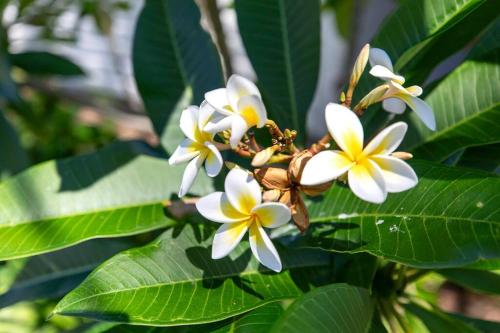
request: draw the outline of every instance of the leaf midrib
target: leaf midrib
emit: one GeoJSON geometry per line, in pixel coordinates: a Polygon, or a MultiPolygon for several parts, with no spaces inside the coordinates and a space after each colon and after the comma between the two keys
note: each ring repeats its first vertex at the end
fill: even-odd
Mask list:
{"type": "Polygon", "coordinates": [[[299,129],[298,113],[294,85],[295,80],[294,79],[293,72],[291,68],[291,55],[289,41],[289,35],[287,26],[286,15],[286,11],[285,7],[284,0],[279,0],[280,19],[280,23],[283,36],[283,43],[285,62],[285,67],[288,79],[287,81],[287,85],[289,92],[291,101],[292,113],[292,121],[294,125],[294,128],[299,129]]]}
{"type": "Polygon", "coordinates": [[[466,221],[469,222],[479,223],[496,224],[500,224],[500,221],[488,220],[476,219],[472,219],[463,217],[447,216],[437,215],[415,214],[397,214],[383,213],[379,214],[375,213],[356,213],[356,216],[345,218],[340,218],[338,217],[340,214],[329,216],[331,217],[325,216],[315,218],[311,218],[310,222],[314,223],[317,222],[327,222],[332,220],[336,218],[340,221],[346,221],[356,219],[362,217],[381,217],[388,216],[386,217],[405,218],[410,218],[421,219],[432,218],[437,219],[466,221]]]}
{"type": "Polygon", "coordinates": [[[145,206],[149,206],[162,205],[163,201],[164,200],[158,199],[157,200],[147,201],[139,204],[127,205],[127,204],[110,207],[99,209],[91,210],[83,212],[77,212],[64,215],[51,215],[42,217],[38,219],[26,220],[14,223],[10,222],[4,223],[0,220],[0,230],[4,228],[11,228],[27,224],[48,222],[56,220],[74,218],[90,215],[110,212],[115,210],[128,209],[141,208],[145,206]]]}

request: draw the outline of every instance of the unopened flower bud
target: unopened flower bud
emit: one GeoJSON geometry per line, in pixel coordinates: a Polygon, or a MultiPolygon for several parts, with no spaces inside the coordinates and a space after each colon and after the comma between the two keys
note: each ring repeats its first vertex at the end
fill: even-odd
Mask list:
{"type": "Polygon", "coordinates": [[[413,156],[411,153],[405,152],[401,152],[397,151],[399,152],[394,152],[390,155],[392,156],[403,160],[408,160],[414,157],[413,156]]]}
{"type": "Polygon", "coordinates": [[[275,151],[280,148],[276,146],[271,146],[257,153],[252,160],[251,165],[254,167],[258,167],[262,166],[268,162],[275,152],[275,151]]]}
{"type": "Polygon", "coordinates": [[[281,191],[277,189],[274,189],[270,190],[264,191],[263,196],[263,201],[266,202],[277,202],[279,199],[281,195],[281,191]]]}
{"type": "Polygon", "coordinates": [[[263,167],[265,168],[255,169],[254,172],[254,176],[260,184],[262,184],[265,188],[270,189],[277,189],[282,190],[286,189],[290,187],[290,183],[287,172],[285,169],[273,167],[263,167]]]}
{"type": "Polygon", "coordinates": [[[356,113],[358,113],[362,110],[366,109],[371,105],[381,101],[383,99],[384,99],[386,93],[389,89],[389,85],[385,84],[375,88],[371,91],[364,97],[362,99],[356,106],[353,111],[356,113]]]}
{"type": "Polygon", "coordinates": [[[370,48],[369,44],[366,44],[362,49],[359,54],[357,59],[354,65],[350,80],[349,87],[350,90],[355,88],[355,87],[358,83],[363,73],[368,61],[369,57],[370,48]]]}

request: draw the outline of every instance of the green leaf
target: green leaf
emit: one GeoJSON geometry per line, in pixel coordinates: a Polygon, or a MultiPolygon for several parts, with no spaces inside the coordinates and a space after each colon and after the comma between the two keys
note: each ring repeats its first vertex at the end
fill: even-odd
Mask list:
{"type": "Polygon", "coordinates": [[[258,77],[259,85],[262,89],[268,108],[269,117],[279,122],[279,126],[298,130],[300,145],[305,143],[304,135],[305,129],[306,115],[314,94],[318,77],[320,53],[320,24],[319,20],[320,6],[318,0],[300,1],[270,0],[266,1],[252,0],[235,0],[239,28],[247,52],[258,77]]]}
{"type": "Polygon", "coordinates": [[[474,168],[492,172],[500,176],[500,154],[498,153],[500,150],[500,143],[496,143],[494,144],[467,148],[460,157],[456,164],[458,166],[470,168],[474,168]]]}
{"type": "MultiPolygon", "coordinates": [[[[372,45],[386,50],[394,61],[396,71],[405,76],[408,86],[415,84],[422,85],[433,69],[445,59],[474,42],[477,37],[497,16],[494,2],[482,0],[445,0],[441,1],[425,0],[405,1],[388,19],[387,19],[374,39],[372,45]]],[[[391,114],[382,110],[379,104],[369,108],[362,119],[370,135],[375,133],[392,120],[391,114]]],[[[381,81],[365,73],[355,94],[355,101],[357,101],[376,86],[381,84],[381,81]]],[[[429,92],[433,87],[425,87],[425,92],[429,92]]],[[[408,110],[405,114],[412,113],[408,110]]]]}
{"type": "Polygon", "coordinates": [[[323,198],[310,203],[309,210],[312,226],[310,233],[302,241],[305,246],[319,247],[328,250],[352,252],[366,252],[413,266],[427,268],[441,268],[461,266],[485,259],[498,258],[500,251],[500,211],[496,203],[500,196],[500,178],[491,174],[472,170],[447,167],[423,161],[412,161],[411,164],[419,177],[419,184],[414,188],[405,192],[390,194],[385,203],[378,205],[368,203],[356,198],[347,187],[336,182],[323,198]]]}
{"type": "Polygon", "coordinates": [[[439,161],[443,160],[454,152],[462,148],[492,143],[500,141],[500,93],[492,82],[500,82],[500,67],[497,62],[500,61],[500,48],[496,55],[496,62],[468,60],[443,80],[439,84],[428,96],[426,100],[433,109],[436,118],[437,130],[432,132],[423,126],[422,122],[417,119],[413,112],[410,118],[413,125],[405,142],[405,146],[413,151],[416,157],[439,161]]]}
{"type": "MultiPolygon", "coordinates": [[[[184,167],[171,167],[164,157],[156,156],[143,144],[136,142],[114,144],[97,152],[63,160],[46,162],[33,167],[0,184],[0,260],[29,256],[62,248],[96,237],[114,237],[135,234],[171,225],[175,222],[165,215],[163,202],[177,192],[184,167]]],[[[210,180],[200,175],[191,193],[202,194],[212,191],[210,180]]]]}
{"type": "Polygon", "coordinates": [[[285,312],[279,319],[271,331],[272,333],[281,332],[293,333],[296,332],[304,333],[327,332],[337,332],[362,333],[367,332],[370,326],[374,308],[374,303],[367,290],[343,284],[334,284],[318,288],[304,295],[295,301],[285,312]]]}
{"type": "Polygon", "coordinates": [[[359,253],[355,254],[336,254],[333,258],[333,266],[334,271],[333,274],[335,283],[346,283],[353,286],[362,287],[371,290],[372,283],[378,266],[377,257],[371,255],[366,253],[359,253]]]}
{"type": "Polygon", "coordinates": [[[415,0],[404,2],[386,21],[382,26],[373,41],[373,46],[384,48],[395,62],[395,69],[400,70],[411,60],[426,48],[432,46],[431,41],[436,37],[445,32],[454,26],[459,24],[462,20],[486,3],[486,0],[443,0],[439,1],[431,0],[415,0]]]}
{"type": "Polygon", "coordinates": [[[454,318],[462,321],[466,323],[466,324],[483,333],[496,333],[500,331],[500,324],[499,322],[487,321],[475,318],[472,318],[461,315],[460,314],[448,313],[448,315],[454,318]]]}
{"type": "Polygon", "coordinates": [[[226,319],[273,301],[296,297],[309,290],[314,284],[330,278],[329,273],[330,258],[327,253],[315,251],[280,251],[284,269],[280,274],[272,273],[258,264],[252,255],[246,242],[239,245],[229,256],[219,260],[211,260],[211,238],[204,240],[202,236],[187,227],[179,235],[174,231],[166,232],[154,242],[144,247],[124,252],[107,261],[96,270],[76,289],[67,295],[55,308],[54,313],[136,324],[164,326],[204,323],[226,319]],[[152,302],[153,298],[162,301],[152,302]]]}
{"type": "Polygon", "coordinates": [[[421,306],[414,303],[411,303],[404,305],[405,309],[406,309],[419,318],[420,318],[430,331],[430,332],[451,333],[461,332],[462,333],[481,333],[479,331],[461,321],[457,320],[452,317],[447,315],[436,309],[432,310],[425,309],[421,306]]]}
{"type": "Polygon", "coordinates": [[[69,60],[61,56],[46,52],[31,51],[21,53],[9,54],[9,59],[12,65],[22,69],[30,74],[47,76],[51,75],[66,76],[75,76],[84,75],[85,73],[80,67],[69,60]]]}
{"type": "Polygon", "coordinates": [[[283,308],[279,304],[275,302],[260,307],[242,315],[231,318],[223,321],[212,323],[197,325],[166,327],[152,327],[125,325],[119,325],[109,329],[94,331],[87,331],[84,333],[174,333],[267,333],[277,319],[283,312],[283,308]]]}
{"type": "Polygon", "coordinates": [[[131,243],[114,240],[93,240],[70,248],[55,252],[32,257],[27,260],[23,259],[19,259],[10,262],[23,262],[24,266],[17,276],[14,283],[8,292],[0,296],[0,307],[4,307],[18,302],[24,300],[32,300],[44,298],[53,298],[61,296],[65,294],[82,282],[89,272],[103,261],[123,250],[131,246],[131,243]]]}
{"type": "Polygon", "coordinates": [[[160,136],[164,133],[171,114],[185,97],[186,89],[193,92],[188,101],[195,104],[201,103],[205,92],[222,87],[224,83],[221,72],[221,68],[218,56],[209,36],[200,26],[200,13],[193,0],[147,0],[139,17],[136,28],[133,45],[133,64],[136,82],[148,114],[152,120],[155,130],[160,136]]]}
{"type": "Polygon", "coordinates": [[[479,292],[487,293],[500,294],[500,275],[496,273],[487,271],[470,269],[450,269],[438,270],[437,273],[438,273],[446,278],[451,281],[466,288],[479,292]]]}
{"type": "Polygon", "coordinates": [[[4,179],[7,177],[17,173],[25,168],[29,165],[29,160],[27,155],[21,146],[17,133],[0,110],[0,143],[1,147],[0,168],[0,179],[4,179]]]}
{"type": "MultiPolygon", "coordinates": [[[[480,1],[480,3],[471,7],[461,7],[456,23],[451,26],[445,26],[427,40],[424,47],[416,47],[413,54],[410,50],[411,57],[410,61],[403,66],[398,68],[401,73],[403,73],[407,81],[406,85],[409,86],[413,84],[422,84],[431,72],[437,65],[450,56],[461,50],[476,39],[478,35],[492,23],[497,17],[496,4],[492,1],[480,1]]],[[[417,8],[422,1],[410,1],[403,7],[417,8]]],[[[401,21],[401,18],[394,17],[394,21],[401,21]]],[[[418,24],[427,24],[417,19],[418,24]]],[[[407,41],[403,39],[397,42],[399,43],[407,41]]],[[[455,8],[449,7],[450,10],[455,11],[455,8]]],[[[464,1],[471,3],[473,1],[464,1]]]]}

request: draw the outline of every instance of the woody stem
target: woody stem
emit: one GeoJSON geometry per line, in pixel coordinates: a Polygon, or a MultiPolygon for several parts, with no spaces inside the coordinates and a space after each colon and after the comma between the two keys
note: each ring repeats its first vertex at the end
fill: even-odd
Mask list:
{"type": "Polygon", "coordinates": [[[327,133],[317,142],[312,145],[311,146],[309,149],[310,152],[314,155],[320,152],[326,148],[331,140],[332,139],[329,133],[327,133]]]}

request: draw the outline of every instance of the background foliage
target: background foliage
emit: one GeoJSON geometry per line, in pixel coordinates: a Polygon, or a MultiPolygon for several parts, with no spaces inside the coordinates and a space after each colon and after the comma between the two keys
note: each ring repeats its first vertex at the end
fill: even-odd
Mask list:
{"type": "MultiPolygon", "coordinates": [[[[409,84],[424,85],[424,99],[432,106],[438,123],[435,133],[425,129],[412,112],[394,117],[373,105],[361,119],[372,135],[389,123],[403,119],[411,127],[402,145],[416,157],[411,163],[420,178],[419,185],[410,191],[392,195],[380,206],[360,201],[343,185],[335,185],[322,196],[308,201],[312,225],[303,236],[291,228],[272,234],[285,265],[278,275],[265,270],[251,255],[247,243],[242,244],[228,257],[214,262],[209,258],[213,226],[191,211],[180,214],[173,207],[183,168],[168,166],[168,155],[183,137],[176,125],[183,106],[201,103],[204,92],[222,86],[230,71],[215,1],[146,0],[135,24],[132,53],[133,75],[144,106],[158,140],[116,141],[117,127],[107,120],[91,125],[75,120],[79,101],[60,94],[49,85],[55,80],[86,76],[85,71],[69,59],[47,51],[16,52],[10,36],[19,22],[38,27],[41,40],[61,40],[54,23],[69,9],[77,13],[78,21],[91,17],[102,36],[110,35],[114,13],[130,8],[124,1],[30,1],[0,1],[2,16],[15,7],[14,21],[3,20],[0,31],[0,222],[0,332],[343,332],[499,332],[500,324],[440,310],[433,290],[450,281],[468,290],[486,294],[500,294],[500,167],[500,88],[498,2],[486,0],[401,0],[377,31],[370,45],[385,49],[395,62],[395,70],[406,77],[409,84]],[[202,13],[207,23],[199,24],[202,13]]],[[[363,1],[234,0],[234,9],[240,34],[271,119],[299,133],[298,144],[304,146],[318,133],[306,133],[306,120],[323,70],[321,48],[327,36],[321,36],[321,17],[333,9],[337,16],[338,32],[353,40],[358,10],[364,6],[363,1]]],[[[221,183],[200,174],[190,195],[195,196],[213,192],[221,183]]],[[[374,85],[366,72],[354,97],[356,101],[374,85]]],[[[115,107],[118,102],[99,96],[98,106],[115,107]]],[[[74,43],[75,35],[67,34],[64,42],[74,43]]]]}

